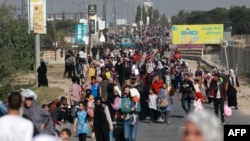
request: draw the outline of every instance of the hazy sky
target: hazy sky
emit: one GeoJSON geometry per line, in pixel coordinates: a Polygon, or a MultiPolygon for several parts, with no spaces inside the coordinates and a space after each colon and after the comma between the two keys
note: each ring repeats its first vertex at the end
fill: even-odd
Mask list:
{"type": "Polygon", "coordinates": [[[165,13],[166,15],[171,14],[171,15],[174,14],[178,13],[179,10],[187,10],[185,11],[194,10],[209,10],[217,7],[221,7],[230,8],[231,5],[238,5],[240,6],[245,5],[246,7],[250,7],[250,0],[151,0],[155,5],[159,10],[160,8],[161,13],[165,13]]]}
{"type": "MultiPolygon", "coordinates": [[[[161,14],[165,13],[167,17],[169,17],[178,13],[178,11],[183,10],[189,11],[190,10],[209,10],[217,7],[221,7],[230,8],[230,6],[235,5],[241,6],[244,5],[247,7],[250,7],[250,0],[150,0],[154,3],[155,7],[159,9],[161,14]]],[[[85,7],[86,1],[88,1],[88,4],[92,3],[97,3],[98,7],[98,16],[102,15],[102,3],[104,0],[47,0],[47,13],[53,13],[54,10],[56,13],[65,12],[80,12],[86,11],[85,7]],[[73,1],[77,2],[78,3],[73,3],[73,1]],[[55,1],[55,5],[53,4],[55,1]]],[[[134,21],[135,13],[137,4],[141,1],[141,0],[116,0],[116,8],[117,18],[127,18],[129,22],[130,21],[134,21]]],[[[113,15],[114,8],[113,3],[114,0],[107,0],[109,2],[106,4],[110,6],[107,9],[107,15],[108,19],[113,19],[112,15],[113,15]]],[[[23,0],[0,0],[0,3],[5,2],[15,5],[18,7],[21,7],[21,1],[23,0]]],[[[143,0],[142,1],[146,1],[148,0],[143,0]]]]}

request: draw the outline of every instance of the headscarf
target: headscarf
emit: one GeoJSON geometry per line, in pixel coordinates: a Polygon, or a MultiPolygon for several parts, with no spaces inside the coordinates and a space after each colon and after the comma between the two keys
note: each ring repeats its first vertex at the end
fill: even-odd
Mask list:
{"type": "Polygon", "coordinates": [[[29,98],[36,99],[37,97],[36,93],[33,91],[29,89],[25,89],[21,88],[21,95],[25,98],[29,98]]]}
{"type": "Polygon", "coordinates": [[[193,123],[198,127],[205,139],[205,141],[222,141],[223,139],[223,135],[222,131],[223,131],[221,124],[219,120],[215,115],[216,114],[212,114],[206,110],[204,110],[197,112],[193,112],[188,115],[186,119],[186,122],[189,121],[193,123]]]}
{"type": "Polygon", "coordinates": [[[119,95],[121,98],[121,89],[120,91],[119,86],[114,86],[114,89],[119,95]]]}
{"type": "Polygon", "coordinates": [[[100,61],[100,68],[105,66],[104,61],[102,58],[100,61]]]}
{"type": "Polygon", "coordinates": [[[82,51],[79,52],[79,57],[84,59],[85,57],[86,59],[86,54],[82,51]]]}
{"type": "Polygon", "coordinates": [[[106,122],[107,124],[106,116],[104,110],[104,108],[102,100],[99,96],[98,98],[96,98],[95,102],[100,101],[101,101],[101,104],[95,104],[95,108],[94,113],[95,117],[94,115],[94,125],[106,122]]]}
{"type": "Polygon", "coordinates": [[[229,77],[230,83],[235,89],[236,87],[236,78],[234,72],[234,70],[232,69],[228,70],[231,72],[231,76],[229,77]]]}
{"type": "Polygon", "coordinates": [[[34,141],[62,141],[58,136],[58,138],[48,134],[40,134],[34,137],[34,141]]]}
{"type": "Polygon", "coordinates": [[[156,62],[158,63],[157,68],[158,69],[163,69],[164,68],[161,61],[156,62]]]}

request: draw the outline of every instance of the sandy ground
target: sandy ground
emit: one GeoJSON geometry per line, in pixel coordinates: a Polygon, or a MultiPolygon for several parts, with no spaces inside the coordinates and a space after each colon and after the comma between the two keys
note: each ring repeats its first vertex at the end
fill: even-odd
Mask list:
{"type": "MultiPolygon", "coordinates": [[[[244,114],[249,115],[250,115],[250,109],[249,111],[250,103],[250,97],[249,93],[250,89],[250,85],[247,85],[246,78],[240,77],[239,78],[240,88],[240,92],[238,92],[238,106],[239,110],[243,112],[244,114]]],[[[191,69],[193,73],[196,69],[198,64],[197,65],[197,61],[189,60],[184,60],[188,62],[189,66],[191,69]]]]}

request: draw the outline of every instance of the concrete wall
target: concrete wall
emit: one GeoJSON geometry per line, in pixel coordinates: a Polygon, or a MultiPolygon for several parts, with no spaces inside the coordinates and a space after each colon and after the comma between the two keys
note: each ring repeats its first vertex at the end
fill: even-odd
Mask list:
{"type": "MultiPolygon", "coordinates": [[[[237,66],[238,72],[240,74],[249,74],[250,72],[250,50],[243,48],[229,47],[225,50],[227,50],[227,53],[229,66],[230,70],[231,68],[235,70],[237,66]]],[[[219,55],[221,62],[221,64],[226,65],[226,59],[225,55],[224,48],[220,48],[220,52],[219,55]]]]}
{"type": "Polygon", "coordinates": [[[63,64],[64,62],[65,54],[65,50],[61,49],[56,49],[58,50],[45,50],[41,51],[42,55],[41,57],[42,59],[43,60],[48,63],[51,64],[63,64]]]}

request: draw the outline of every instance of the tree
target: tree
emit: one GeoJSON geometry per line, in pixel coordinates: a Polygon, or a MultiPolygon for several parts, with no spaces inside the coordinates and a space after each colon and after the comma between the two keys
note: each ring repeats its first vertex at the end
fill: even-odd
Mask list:
{"type": "Polygon", "coordinates": [[[167,25],[168,21],[165,14],[162,14],[160,19],[160,23],[163,25],[167,25]]]}
{"type": "Polygon", "coordinates": [[[138,4],[137,9],[135,20],[136,24],[137,22],[138,24],[141,19],[141,8],[138,4]]]}
{"type": "Polygon", "coordinates": [[[31,33],[30,36],[27,31],[28,28],[27,21],[24,22],[13,19],[13,15],[12,11],[11,6],[4,3],[0,7],[0,42],[0,77],[0,97],[7,96],[5,95],[13,89],[13,88],[12,84],[14,79],[21,71],[25,71],[30,70],[31,67],[34,63],[34,37],[31,33]]]}
{"type": "Polygon", "coordinates": [[[217,7],[208,11],[185,11],[183,10],[179,11],[177,15],[171,17],[172,19],[172,23],[175,24],[224,24],[230,22],[232,23],[233,34],[250,34],[250,9],[245,6],[232,6],[230,9],[222,8],[217,7]]]}

